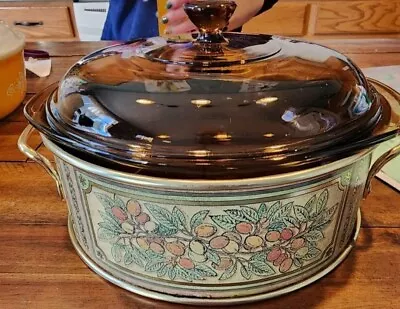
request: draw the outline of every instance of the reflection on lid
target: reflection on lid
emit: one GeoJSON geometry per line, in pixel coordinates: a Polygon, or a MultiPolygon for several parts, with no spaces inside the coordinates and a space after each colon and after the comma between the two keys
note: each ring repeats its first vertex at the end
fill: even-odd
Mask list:
{"type": "Polygon", "coordinates": [[[282,116],[281,118],[286,122],[290,122],[293,121],[296,116],[296,114],[291,110],[286,110],[282,116]]]}
{"type": "Polygon", "coordinates": [[[193,99],[195,100],[191,100],[191,103],[197,106],[198,107],[206,106],[211,104],[211,100],[203,99],[193,99]]]}
{"type": "Polygon", "coordinates": [[[274,137],[274,134],[270,133],[267,133],[263,135],[264,137],[269,138],[274,137]]]}
{"type": "Polygon", "coordinates": [[[144,105],[149,105],[154,104],[156,103],[152,100],[146,99],[138,99],[137,98],[136,103],[144,105]]]}
{"type": "Polygon", "coordinates": [[[191,150],[193,151],[188,151],[188,154],[195,157],[207,157],[210,153],[210,151],[206,150],[191,150]]]}
{"type": "Polygon", "coordinates": [[[97,107],[92,105],[90,99],[86,96],[82,96],[83,105],[73,114],[72,121],[78,124],[81,130],[95,134],[99,134],[102,136],[110,137],[109,129],[119,122],[102,111],[97,107]]]}
{"type": "Polygon", "coordinates": [[[356,87],[357,91],[353,101],[353,106],[350,106],[349,114],[351,118],[353,118],[362,115],[368,111],[370,109],[372,102],[369,98],[366,90],[363,86],[357,85],[356,87]]]}
{"type": "Polygon", "coordinates": [[[226,133],[219,133],[215,135],[214,138],[220,141],[230,141],[232,137],[232,136],[226,133]]]}
{"type": "Polygon", "coordinates": [[[256,104],[265,105],[278,101],[278,98],[276,97],[267,97],[260,99],[256,101],[256,104]]]}

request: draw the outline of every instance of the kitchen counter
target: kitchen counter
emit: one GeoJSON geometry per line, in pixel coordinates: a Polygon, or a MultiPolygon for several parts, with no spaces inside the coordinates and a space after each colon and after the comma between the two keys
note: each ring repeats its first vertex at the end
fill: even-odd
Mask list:
{"type": "MultiPolygon", "coordinates": [[[[131,294],[103,280],[86,267],[75,252],[68,237],[67,226],[67,209],[65,203],[59,199],[52,179],[36,164],[25,158],[16,147],[18,136],[26,125],[21,108],[0,122],[0,298],[0,308],[14,309],[21,308],[83,308],[87,309],[112,308],[166,308],[177,309],[189,307],[155,301],[131,294]]],[[[400,226],[400,194],[380,181],[374,180],[372,193],[362,204],[362,226],[356,248],[336,270],[312,285],[282,297],[250,305],[234,307],[239,309],[310,308],[352,308],[400,308],[400,226]]],[[[47,50],[52,56],[52,74],[46,78],[38,78],[28,73],[28,99],[48,85],[59,80],[68,68],[84,55],[107,44],[103,42],[86,42],[52,43],[28,43],[26,48],[47,50]]],[[[361,67],[391,65],[400,65],[400,40],[393,39],[383,40],[360,39],[350,41],[332,40],[320,42],[347,54],[361,67]]],[[[32,138],[32,146],[49,155],[40,142],[39,136],[32,138]]]]}

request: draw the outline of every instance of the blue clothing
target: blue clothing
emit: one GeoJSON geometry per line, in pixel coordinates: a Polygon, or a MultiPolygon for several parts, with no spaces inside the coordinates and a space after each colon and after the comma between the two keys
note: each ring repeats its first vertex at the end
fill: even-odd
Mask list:
{"type": "Polygon", "coordinates": [[[110,0],[109,10],[103,30],[102,36],[102,40],[116,40],[127,41],[139,38],[144,38],[158,36],[158,20],[156,15],[157,9],[157,0],[110,0]]]}
{"type": "MultiPolygon", "coordinates": [[[[101,40],[113,40],[128,41],[140,38],[154,37],[159,35],[158,27],[157,8],[157,0],[110,0],[109,10],[103,30],[102,36],[101,40]]],[[[265,0],[263,6],[258,14],[259,14],[271,8],[278,0],[265,0]]],[[[239,31],[242,29],[240,28],[233,31],[239,31]]]]}

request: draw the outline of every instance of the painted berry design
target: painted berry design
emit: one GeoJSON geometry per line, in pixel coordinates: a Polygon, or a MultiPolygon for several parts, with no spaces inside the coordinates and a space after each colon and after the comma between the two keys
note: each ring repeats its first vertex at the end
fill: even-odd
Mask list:
{"type": "Polygon", "coordinates": [[[173,280],[196,281],[214,277],[221,281],[236,278],[248,280],[259,277],[267,277],[291,272],[308,264],[318,258],[322,252],[320,243],[325,239],[324,233],[332,221],[338,205],[328,207],[329,193],[325,188],[320,194],[312,196],[305,205],[297,205],[295,201],[285,202],[279,201],[261,204],[256,207],[243,206],[224,210],[222,214],[212,213],[208,210],[203,210],[188,216],[181,208],[175,207],[171,209],[152,203],[141,202],[133,199],[125,201],[120,197],[97,193],[96,196],[104,208],[99,211],[102,221],[98,223],[97,238],[110,244],[111,248],[110,254],[115,262],[126,266],[135,265],[147,273],[173,280]]]}

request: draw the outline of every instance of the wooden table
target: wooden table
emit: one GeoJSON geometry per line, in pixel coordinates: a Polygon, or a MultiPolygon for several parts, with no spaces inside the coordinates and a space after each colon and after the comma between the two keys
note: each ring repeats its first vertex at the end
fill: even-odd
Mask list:
{"type": "MultiPolygon", "coordinates": [[[[67,212],[65,203],[59,199],[52,179],[36,164],[27,160],[16,148],[17,137],[26,125],[21,108],[0,122],[0,308],[8,309],[21,308],[96,308],[185,308],[189,307],[154,301],[133,295],[104,281],[87,268],[74,251],[67,234],[67,212]]],[[[400,194],[376,179],[373,184],[373,192],[363,204],[363,218],[362,227],[356,250],[332,273],[310,286],[286,296],[238,308],[352,308],[400,308],[400,206],[400,194]]],[[[348,42],[335,40],[321,42],[347,54],[361,67],[384,65],[400,65],[400,40],[361,40],[348,42]]],[[[53,57],[52,75],[47,78],[28,77],[28,98],[53,82],[59,80],[68,67],[82,56],[106,44],[106,43],[44,43],[28,44],[28,48],[46,49],[53,57]]],[[[38,137],[32,139],[33,147],[40,148],[40,141],[38,137]]]]}

